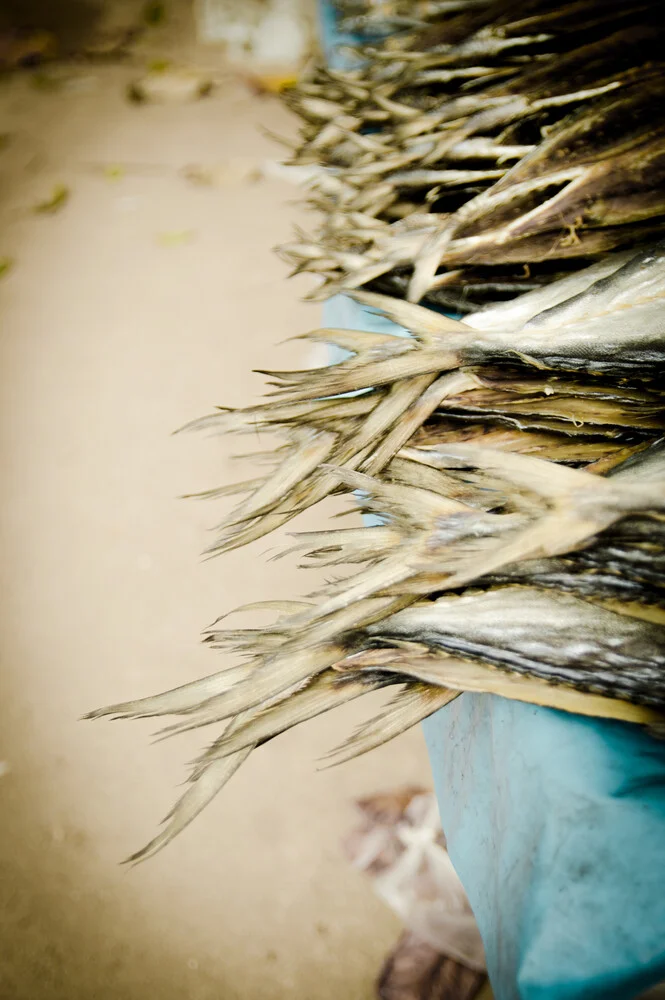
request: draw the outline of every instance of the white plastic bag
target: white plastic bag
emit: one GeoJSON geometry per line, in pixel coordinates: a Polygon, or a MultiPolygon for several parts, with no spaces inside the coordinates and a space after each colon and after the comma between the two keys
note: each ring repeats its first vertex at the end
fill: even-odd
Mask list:
{"type": "Polygon", "coordinates": [[[415,789],[390,796],[379,796],[358,803],[365,820],[364,827],[347,840],[346,849],[353,863],[372,877],[375,891],[401,919],[407,929],[432,947],[476,971],[485,971],[485,962],[482,941],[464,890],[448,856],[440,824],[437,803],[433,793],[415,789]]]}
{"type": "Polygon", "coordinates": [[[203,44],[224,44],[231,60],[257,72],[265,69],[296,72],[306,57],[312,41],[312,26],[307,7],[301,0],[197,0],[196,9],[198,37],[203,44]]]}

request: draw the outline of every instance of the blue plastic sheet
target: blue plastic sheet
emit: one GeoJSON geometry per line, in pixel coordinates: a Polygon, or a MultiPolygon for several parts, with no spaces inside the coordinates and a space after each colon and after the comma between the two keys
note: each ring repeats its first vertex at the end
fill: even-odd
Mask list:
{"type": "MultiPolygon", "coordinates": [[[[665,979],[665,745],[633,725],[585,718],[488,695],[464,694],[424,723],[441,816],[451,858],[466,889],[484,940],[491,983],[496,1000],[627,1000],[665,979]]],[[[388,320],[341,295],[324,304],[324,326],[408,335],[388,320]]]]}
{"type": "Polygon", "coordinates": [[[341,68],[353,62],[343,50],[344,46],[357,44],[359,40],[357,36],[343,33],[338,28],[336,13],[332,4],[323,0],[317,0],[317,7],[320,41],[325,59],[328,65],[341,68]]]}

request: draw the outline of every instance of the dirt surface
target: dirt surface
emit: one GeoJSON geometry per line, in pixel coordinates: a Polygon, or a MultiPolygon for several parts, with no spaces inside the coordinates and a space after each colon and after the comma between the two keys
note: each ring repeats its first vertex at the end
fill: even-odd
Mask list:
{"type": "MultiPolygon", "coordinates": [[[[271,541],[205,564],[197,558],[223,508],[176,497],[252,474],[236,467],[218,438],[170,437],[171,430],[218,404],[246,404],[262,390],[256,367],[285,367],[302,356],[300,347],[274,345],[319,323],[319,308],[297,301],[304,288],[285,280],[284,267],[270,252],[299,218],[294,189],[280,180],[245,181],[245,167],[281,155],[257,130],[260,123],[287,134],[295,125],[276,101],[254,98],[242,84],[226,79],[208,98],[191,104],[133,105],[124,97],[137,65],[85,64],[54,69],[57,85],[43,87],[29,73],[0,81],[0,131],[10,136],[0,154],[0,256],[13,262],[0,281],[2,404],[2,655],[0,755],[0,997],[15,1000],[143,1000],[300,998],[318,1000],[370,998],[383,957],[398,935],[398,924],[341,855],[340,840],[353,823],[353,799],[388,787],[431,781],[419,731],[340,769],[316,773],[316,758],[340,741],[377,703],[358,704],[289,735],[254,756],[217,801],[164,854],[129,871],[117,863],[154,834],[203,738],[150,745],[154,725],[79,722],[83,712],[111,701],[155,692],[218,669],[217,655],[199,644],[199,631],[220,613],[244,601],[302,595],[316,586],[316,576],[267,559],[271,541]],[[217,169],[213,185],[196,185],[181,175],[188,163],[217,169]],[[69,194],[55,211],[34,213],[60,186],[69,194]]],[[[175,39],[191,59],[191,32],[175,39]]]]}

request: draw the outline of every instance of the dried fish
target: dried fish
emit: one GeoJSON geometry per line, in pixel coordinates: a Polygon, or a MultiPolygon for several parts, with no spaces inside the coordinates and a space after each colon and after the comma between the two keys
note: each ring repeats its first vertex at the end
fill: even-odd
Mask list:
{"type": "Polygon", "coordinates": [[[373,526],[325,529],[294,536],[292,551],[304,565],[346,567],[347,575],[330,581],[305,602],[268,602],[260,609],[277,614],[269,625],[242,629],[218,620],[204,634],[209,645],[241,658],[220,672],[170,692],[97,710],[91,717],[175,716],[162,737],[210,726],[225,726],[195,763],[188,788],[159,836],[132,860],[151,856],[185,827],[253,750],[293,726],[367,693],[389,688],[392,696],[380,713],[326,759],[332,765],[369,751],[446,705],[462,691],[487,692],[571,712],[661,727],[665,711],[665,366],[665,242],[645,250],[622,253],[460,322],[401,299],[359,290],[352,295],[365,306],[379,310],[410,333],[407,338],[340,330],[314,331],[308,339],[329,342],[346,352],[343,360],[327,368],[268,373],[273,387],[265,403],[242,410],[221,409],[187,427],[218,433],[275,432],[284,442],[268,475],[207,493],[245,496],[219,527],[211,555],[263,536],[331,494],[342,494],[376,519],[373,526]]]}
{"type": "Polygon", "coordinates": [[[525,277],[542,285],[566,273],[576,273],[610,251],[647,245],[664,232],[665,95],[664,26],[657,0],[643,0],[631,8],[598,0],[520,0],[514,4],[462,1],[449,5],[385,3],[344,7],[343,23],[361,21],[376,40],[359,48],[362,61],[354,71],[342,72],[314,66],[285,99],[303,121],[300,142],[290,159],[293,164],[317,164],[325,173],[326,181],[313,179],[309,198],[324,217],[313,242],[325,252],[325,268],[313,262],[299,240],[284,250],[295,273],[322,274],[323,282],[308,298],[320,299],[351,288],[364,287],[434,306],[472,313],[487,302],[510,299],[530,289],[525,277]],[[387,226],[372,232],[351,218],[360,209],[387,226]],[[405,241],[402,222],[414,216],[405,241]],[[386,38],[400,24],[409,30],[386,38]]]}

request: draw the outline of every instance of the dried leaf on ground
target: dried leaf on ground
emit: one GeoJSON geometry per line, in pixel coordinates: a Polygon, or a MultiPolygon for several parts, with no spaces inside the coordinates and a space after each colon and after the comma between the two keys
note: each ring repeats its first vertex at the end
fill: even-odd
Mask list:
{"type": "Polygon", "coordinates": [[[151,0],[143,6],[143,20],[147,25],[154,26],[161,24],[167,19],[167,5],[159,0],[151,0]]]}
{"type": "Polygon", "coordinates": [[[215,84],[208,74],[181,68],[166,68],[150,72],[140,79],[130,84],[128,91],[128,98],[137,103],[187,103],[209,95],[215,84]]]}
{"type": "Polygon", "coordinates": [[[261,167],[254,162],[239,159],[208,166],[197,164],[192,164],[183,168],[182,175],[187,181],[198,186],[207,187],[223,187],[235,183],[254,183],[262,179],[263,175],[261,167]]]}
{"type": "Polygon", "coordinates": [[[161,233],[158,236],[158,241],[161,245],[171,247],[189,243],[193,241],[195,234],[193,230],[178,230],[161,233]]]}
{"type": "Polygon", "coordinates": [[[58,184],[54,186],[50,197],[38,203],[34,206],[34,212],[38,214],[54,214],[62,210],[69,200],[71,195],[70,188],[63,184],[58,184]]]}

